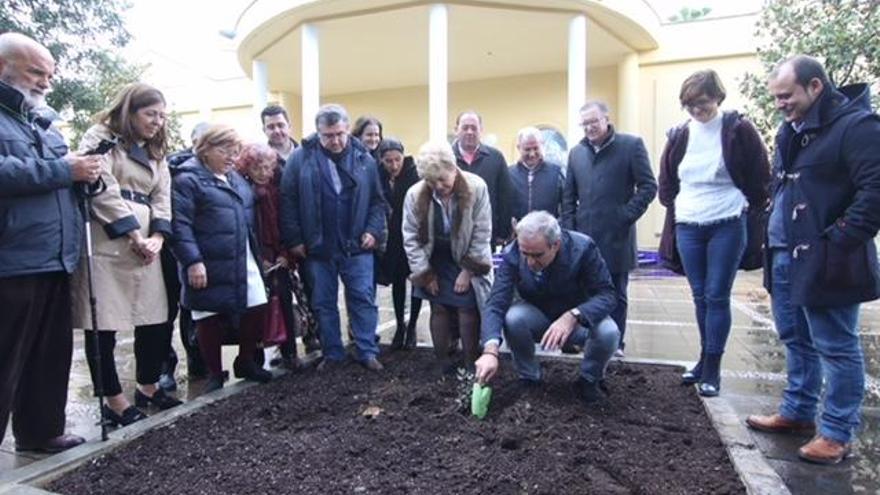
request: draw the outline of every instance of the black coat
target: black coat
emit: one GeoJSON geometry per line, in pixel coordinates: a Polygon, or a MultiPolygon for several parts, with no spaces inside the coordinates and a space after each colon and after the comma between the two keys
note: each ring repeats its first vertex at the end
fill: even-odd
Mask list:
{"type": "Polygon", "coordinates": [[[565,180],[563,175],[561,166],[554,163],[542,162],[535,169],[531,183],[529,179],[529,169],[521,162],[517,162],[509,167],[511,182],[513,187],[512,210],[512,217],[517,220],[521,219],[530,212],[544,210],[559,218],[565,180]]]}
{"type": "MultiPolygon", "coordinates": [[[[784,196],[787,204],[782,204],[785,234],[792,257],[790,277],[792,303],[807,306],[839,306],[872,300],[880,297],[880,272],[874,238],[880,228],[880,117],[871,111],[868,87],[862,83],[837,89],[827,88],[805,116],[801,130],[796,132],[790,124],[783,124],[777,133],[774,163],[774,192],[783,187],[790,188],[784,196]]],[[[769,291],[772,285],[770,268],[765,267],[765,285],[769,291]]]]}
{"type": "MultiPolygon", "coordinates": [[[[726,169],[736,187],[743,193],[749,204],[747,223],[747,245],[740,264],[740,268],[750,270],[762,267],[763,244],[770,177],[770,168],[767,153],[759,134],[751,122],[736,111],[728,111],[722,115],[722,154],[726,169]]],[[[666,267],[679,273],[683,273],[675,236],[675,218],[674,201],[680,189],[678,169],[687,149],[689,134],[687,122],[668,131],[666,144],[660,160],[659,189],[658,195],[660,203],[667,209],[658,252],[661,260],[666,267]]]]}
{"type": "Polygon", "coordinates": [[[579,143],[570,151],[562,207],[562,226],[588,235],[596,242],[611,274],[627,272],[637,267],[636,222],[644,213],[656,194],[657,186],[643,141],[640,137],[614,132],[612,128],[612,135],[597,154],[586,138],[579,143]]]}
{"type": "Polygon", "coordinates": [[[389,231],[387,248],[381,255],[379,259],[379,275],[380,283],[386,284],[407,276],[410,272],[406,254],[403,245],[402,233],[403,205],[407,191],[420,180],[413,158],[407,155],[404,159],[403,166],[392,188],[390,183],[388,174],[383,167],[379,167],[380,180],[384,196],[389,206],[387,218],[389,231]]]}
{"type": "Polygon", "coordinates": [[[247,309],[247,243],[249,241],[252,255],[259,253],[254,233],[254,198],[250,186],[236,171],[226,173],[228,183],[218,178],[200,162],[199,158],[195,157],[179,167],[173,182],[172,207],[173,211],[172,226],[173,231],[172,250],[179,263],[182,286],[182,305],[188,309],[210,311],[227,314],[241,314],[247,309]],[[207,274],[207,287],[196,290],[188,284],[187,267],[199,262],[205,263],[207,274]]]}
{"type": "Polygon", "coordinates": [[[511,216],[512,186],[506,161],[501,153],[493,147],[483,144],[479,146],[475,159],[469,166],[463,158],[457,142],[452,145],[457,160],[457,164],[460,169],[478,175],[486,184],[488,189],[492,214],[492,242],[499,238],[508,239],[511,235],[511,216]]]}

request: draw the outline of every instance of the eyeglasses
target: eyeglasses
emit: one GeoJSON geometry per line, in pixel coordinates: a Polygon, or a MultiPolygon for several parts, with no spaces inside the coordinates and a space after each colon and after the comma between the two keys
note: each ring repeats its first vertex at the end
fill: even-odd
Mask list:
{"type": "Polygon", "coordinates": [[[227,146],[223,147],[218,147],[214,148],[218,153],[225,157],[234,157],[239,155],[240,151],[240,147],[234,147],[227,146]]]}
{"type": "Polygon", "coordinates": [[[524,257],[532,259],[539,260],[544,257],[547,253],[546,251],[541,252],[537,253],[531,253],[525,252],[521,250],[520,253],[524,257]]]}
{"type": "Polygon", "coordinates": [[[695,99],[684,104],[684,108],[688,111],[694,111],[698,109],[705,110],[709,107],[716,103],[716,100],[706,97],[695,99]]]}
{"type": "Polygon", "coordinates": [[[341,131],[334,133],[319,133],[320,140],[326,141],[343,140],[348,133],[345,131],[341,131]]]}
{"type": "Polygon", "coordinates": [[[582,121],[580,124],[582,128],[593,127],[598,126],[605,122],[606,118],[601,118],[599,119],[594,119],[582,121]]]}

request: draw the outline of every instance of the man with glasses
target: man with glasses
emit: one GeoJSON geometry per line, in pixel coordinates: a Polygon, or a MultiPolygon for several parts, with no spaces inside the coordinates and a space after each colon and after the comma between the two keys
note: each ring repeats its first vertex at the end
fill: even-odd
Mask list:
{"type": "Polygon", "coordinates": [[[576,385],[578,395],[588,405],[604,398],[601,388],[607,365],[617,347],[620,335],[616,325],[609,315],[615,304],[615,289],[599,250],[590,238],[582,234],[562,229],[556,219],[544,210],[527,214],[516,226],[516,241],[505,248],[500,266],[495,270],[495,280],[483,314],[481,335],[484,351],[475,364],[477,382],[486,384],[496,373],[499,365],[498,356],[502,336],[507,340],[521,385],[528,386],[538,385],[542,377],[541,368],[535,357],[535,343],[540,342],[543,349],[553,351],[568,343],[583,347],[585,351],[576,385]],[[521,299],[512,305],[515,290],[521,299]]]}
{"type": "Polygon", "coordinates": [[[346,305],[355,338],[356,358],[366,369],[378,371],[383,368],[377,357],[379,351],[375,338],[378,321],[378,309],[375,303],[374,264],[373,252],[386,238],[385,204],[380,188],[376,164],[368,151],[356,140],[350,139],[350,121],[346,110],[339,105],[329,104],[320,108],[316,116],[317,133],[303,140],[302,146],[294,151],[285,167],[281,183],[281,241],[295,259],[305,261],[304,268],[312,288],[311,305],[317,317],[324,360],[318,368],[323,369],[344,364],[346,356],[341,339],[338,299],[338,284],[340,277],[345,287],[346,305]]]}
{"type": "Polygon", "coordinates": [[[610,122],[608,105],[599,101],[586,102],[579,112],[586,137],[570,150],[562,206],[561,222],[564,227],[586,234],[593,238],[607,264],[616,292],[616,305],[611,314],[621,333],[619,348],[615,354],[619,357],[623,357],[628,301],[627,292],[629,272],[637,267],[636,221],[644,214],[657,192],[657,185],[643,141],[637,136],[616,132],[610,122]]]}

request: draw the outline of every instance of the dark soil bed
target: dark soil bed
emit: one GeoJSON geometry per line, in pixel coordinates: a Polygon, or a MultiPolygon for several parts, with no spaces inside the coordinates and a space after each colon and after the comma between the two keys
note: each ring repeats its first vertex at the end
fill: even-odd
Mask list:
{"type": "Polygon", "coordinates": [[[577,372],[577,362],[546,361],[544,387],[521,389],[516,382],[509,360],[504,360],[488,416],[482,422],[459,410],[457,400],[462,383],[455,377],[441,377],[429,352],[416,351],[385,354],[386,371],[377,375],[354,365],[323,372],[309,371],[249,389],[136,439],[126,446],[90,462],[50,484],[49,490],[69,494],[222,494],[334,494],[338,493],[509,494],[740,494],[745,493],[722,444],[693,389],[678,385],[678,371],[669,367],[611,364],[607,382],[612,395],[600,405],[588,407],[576,399],[571,383],[577,372]]]}

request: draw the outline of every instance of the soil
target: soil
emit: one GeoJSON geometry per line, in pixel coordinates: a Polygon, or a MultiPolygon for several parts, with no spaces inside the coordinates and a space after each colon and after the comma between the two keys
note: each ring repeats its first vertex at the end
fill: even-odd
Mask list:
{"type": "Polygon", "coordinates": [[[66,494],[273,494],[284,493],[309,494],[459,494],[742,494],[746,493],[693,388],[679,386],[676,368],[612,363],[606,380],[610,396],[598,405],[587,406],[578,400],[571,383],[577,375],[577,361],[545,361],[545,383],[539,387],[523,387],[516,381],[510,360],[504,359],[487,418],[481,421],[469,415],[469,398],[461,408],[462,390],[470,390],[470,384],[458,377],[441,375],[429,351],[384,353],[385,372],[375,374],[353,364],[339,368],[288,375],[269,384],[251,388],[154,431],[55,480],[47,489],[66,494]]]}

